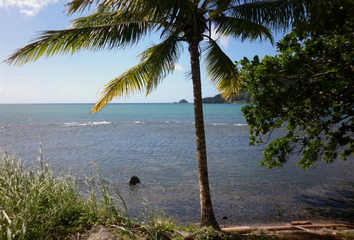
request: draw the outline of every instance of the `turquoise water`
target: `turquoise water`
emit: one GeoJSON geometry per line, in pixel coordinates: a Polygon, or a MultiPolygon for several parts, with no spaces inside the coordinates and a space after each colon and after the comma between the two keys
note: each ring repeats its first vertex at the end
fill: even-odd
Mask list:
{"type": "MultiPolygon", "coordinates": [[[[34,162],[38,155],[39,142],[41,142],[46,160],[58,171],[66,171],[70,169],[80,175],[93,176],[97,170],[90,162],[94,162],[104,170],[100,173],[115,182],[127,203],[132,216],[138,216],[146,207],[145,202],[151,207],[157,207],[181,222],[190,223],[199,222],[199,199],[193,109],[193,104],[111,104],[95,115],[89,113],[92,105],[88,104],[41,104],[11,105],[1,104],[0,131],[1,147],[10,152],[14,152],[29,163],[34,162]],[[144,186],[129,187],[126,183],[131,175],[138,175],[144,186]]],[[[352,159],[346,162],[338,161],[329,165],[320,162],[314,169],[304,171],[295,166],[296,157],[282,168],[269,170],[258,167],[262,157],[262,146],[248,146],[248,129],[240,110],[243,105],[236,104],[204,105],[209,171],[215,213],[221,225],[242,224],[273,223],[296,220],[335,220],[353,221],[354,199],[354,165],[352,159]],[[228,220],[220,220],[224,216],[228,216],[228,220]]]]}

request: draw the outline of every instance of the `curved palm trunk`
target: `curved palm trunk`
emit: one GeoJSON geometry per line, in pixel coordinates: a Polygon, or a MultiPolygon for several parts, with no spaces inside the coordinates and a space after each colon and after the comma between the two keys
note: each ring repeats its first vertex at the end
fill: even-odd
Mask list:
{"type": "Polygon", "coordinates": [[[206,146],[204,124],[203,114],[202,97],[201,81],[200,68],[200,55],[198,47],[198,43],[195,44],[190,44],[189,50],[191,66],[193,86],[194,100],[195,131],[196,131],[197,154],[198,166],[198,174],[200,193],[201,221],[201,227],[208,227],[210,226],[217,230],[221,230],[217,222],[213,211],[211,198],[209,184],[207,162],[206,146]]]}

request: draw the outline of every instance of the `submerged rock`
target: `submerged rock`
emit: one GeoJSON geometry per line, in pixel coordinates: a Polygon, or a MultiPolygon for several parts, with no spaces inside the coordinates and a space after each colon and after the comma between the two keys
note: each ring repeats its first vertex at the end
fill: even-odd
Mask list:
{"type": "Polygon", "coordinates": [[[135,185],[141,183],[140,179],[136,176],[134,174],[133,177],[132,175],[128,181],[128,184],[131,185],[135,185]]]}

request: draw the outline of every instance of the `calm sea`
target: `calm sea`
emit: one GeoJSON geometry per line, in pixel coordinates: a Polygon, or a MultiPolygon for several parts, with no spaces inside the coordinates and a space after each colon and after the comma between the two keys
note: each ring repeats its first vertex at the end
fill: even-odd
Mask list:
{"type": "MultiPolygon", "coordinates": [[[[92,176],[98,171],[90,162],[97,164],[102,170],[100,174],[112,180],[118,187],[130,210],[132,216],[137,217],[147,209],[159,209],[183,223],[194,223],[199,221],[199,197],[193,111],[193,104],[111,104],[95,115],[89,114],[92,104],[1,104],[0,109],[0,146],[10,152],[15,153],[28,163],[36,162],[40,141],[47,162],[57,171],[72,171],[80,175],[92,176]],[[132,188],[126,183],[131,175],[137,175],[144,184],[132,188]]],[[[314,169],[302,170],[295,165],[296,157],[282,168],[269,170],[259,167],[262,156],[262,146],[248,146],[248,127],[243,118],[240,110],[243,105],[235,104],[213,104],[204,106],[209,172],[215,213],[221,225],[263,224],[297,220],[345,221],[354,222],[354,158],[346,162],[340,161],[331,164],[319,163],[314,169]]]]}

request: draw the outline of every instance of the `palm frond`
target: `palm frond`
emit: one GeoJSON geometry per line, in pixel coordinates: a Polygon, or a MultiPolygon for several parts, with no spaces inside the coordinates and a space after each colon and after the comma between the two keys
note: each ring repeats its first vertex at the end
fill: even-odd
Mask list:
{"type": "Polygon", "coordinates": [[[214,9],[221,12],[225,11],[227,8],[236,4],[237,5],[240,3],[236,2],[232,1],[234,0],[213,0],[211,1],[215,6],[215,8],[214,9]]]}
{"type": "Polygon", "coordinates": [[[181,0],[175,1],[167,0],[169,1],[163,0],[144,0],[145,5],[144,6],[145,14],[151,17],[155,21],[161,21],[163,18],[165,22],[167,21],[171,24],[179,25],[182,24],[182,25],[188,22],[192,21],[195,10],[195,6],[193,1],[187,0],[181,0]]]}
{"type": "Polygon", "coordinates": [[[220,93],[225,99],[240,91],[240,85],[241,81],[237,69],[231,59],[226,55],[215,41],[211,40],[205,49],[205,53],[206,55],[204,60],[206,64],[206,68],[208,76],[210,77],[211,81],[216,87],[220,92],[220,93]]]}
{"type": "Polygon", "coordinates": [[[134,0],[118,0],[120,1],[114,0],[72,0],[66,4],[66,11],[68,15],[70,15],[76,12],[83,12],[86,10],[90,10],[91,6],[94,5],[98,8],[108,8],[112,10],[116,10],[122,7],[123,6],[129,6],[138,1],[134,0]]]}
{"type": "MultiPolygon", "coordinates": [[[[94,1],[92,0],[73,0],[65,4],[66,8],[67,8],[66,11],[69,15],[74,13],[78,11],[82,11],[81,12],[88,8],[92,5],[94,1]]],[[[96,0],[96,2],[99,2],[99,0],[96,0]]]]}
{"type": "Polygon", "coordinates": [[[147,19],[142,13],[142,11],[113,11],[105,10],[101,9],[96,11],[96,12],[84,17],[78,18],[73,20],[71,25],[67,28],[79,28],[97,26],[103,25],[114,24],[112,25],[119,23],[128,25],[130,23],[134,23],[139,22],[152,25],[152,22],[147,19]]]}
{"type": "Polygon", "coordinates": [[[94,107],[91,109],[91,113],[95,113],[100,110],[116,97],[126,96],[126,97],[136,92],[140,92],[144,90],[144,89],[147,84],[146,79],[151,78],[150,73],[144,72],[144,65],[140,64],[135,66],[116,78],[113,79],[106,84],[99,94],[100,96],[99,100],[95,103],[94,107]]]}
{"type": "Polygon", "coordinates": [[[95,113],[100,110],[114,98],[117,97],[128,96],[134,93],[139,92],[146,91],[146,95],[156,88],[163,78],[174,70],[174,66],[180,55],[180,49],[179,42],[172,37],[156,45],[151,47],[139,55],[141,59],[140,63],[106,84],[104,88],[99,92],[100,97],[90,112],[95,113]]]}
{"type": "Polygon", "coordinates": [[[96,5],[96,9],[107,9],[111,11],[124,11],[128,12],[133,11],[138,11],[142,12],[145,16],[149,16],[152,21],[159,21],[164,18],[170,18],[170,22],[178,22],[183,18],[189,18],[194,7],[193,1],[187,0],[170,1],[162,0],[95,0],[73,0],[67,4],[67,10],[66,10],[69,15],[78,11],[81,12],[88,9],[93,5],[96,5]]]}
{"type": "Polygon", "coordinates": [[[242,4],[236,5],[231,7],[229,11],[229,16],[246,20],[256,23],[261,24],[275,30],[286,30],[291,26],[295,19],[304,19],[307,17],[306,10],[307,6],[309,6],[316,0],[276,0],[270,1],[262,0],[264,1],[256,0],[249,0],[242,4]]]}
{"type": "Polygon", "coordinates": [[[175,35],[171,35],[169,38],[162,42],[157,45],[154,45],[139,55],[141,57],[141,61],[144,62],[150,71],[153,71],[157,77],[150,79],[146,88],[146,95],[150,94],[157,87],[161,80],[165,78],[168,74],[174,71],[175,64],[179,58],[182,50],[182,48],[175,35]]]}
{"type": "Polygon", "coordinates": [[[19,66],[29,62],[34,61],[42,57],[49,57],[54,55],[67,54],[71,54],[83,50],[92,50],[96,51],[106,49],[119,49],[131,46],[139,42],[154,26],[149,22],[140,21],[134,22],[125,22],[125,18],[119,19],[119,15],[115,14],[115,21],[111,21],[114,14],[110,13],[96,13],[87,17],[81,18],[73,22],[73,24],[69,29],[54,31],[46,31],[42,33],[29,44],[18,50],[5,61],[10,64],[19,66]]]}
{"type": "Polygon", "coordinates": [[[247,20],[224,16],[220,16],[213,21],[216,23],[216,33],[221,33],[222,35],[236,37],[234,38],[239,38],[243,41],[247,40],[254,41],[258,39],[261,41],[263,40],[269,40],[273,45],[274,40],[270,29],[260,24],[255,23],[247,20]]]}

